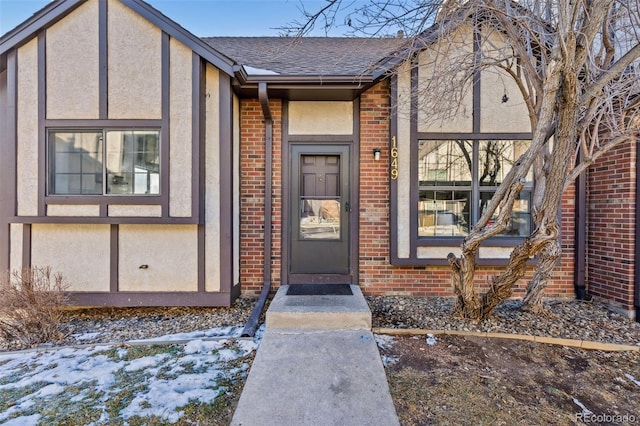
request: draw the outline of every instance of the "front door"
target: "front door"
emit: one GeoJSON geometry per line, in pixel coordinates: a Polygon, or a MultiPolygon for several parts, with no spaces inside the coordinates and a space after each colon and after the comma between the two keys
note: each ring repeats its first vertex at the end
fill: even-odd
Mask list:
{"type": "Polygon", "coordinates": [[[300,280],[310,282],[332,282],[336,280],[326,276],[331,274],[348,275],[350,271],[349,246],[350,242],[349,215],[351,207],[349,180],[349,146],[321,146],[293,145],[291,150],[290,237],[290,260],[289,264],[290,282],[295,274],[301,274],[300,280]]]}

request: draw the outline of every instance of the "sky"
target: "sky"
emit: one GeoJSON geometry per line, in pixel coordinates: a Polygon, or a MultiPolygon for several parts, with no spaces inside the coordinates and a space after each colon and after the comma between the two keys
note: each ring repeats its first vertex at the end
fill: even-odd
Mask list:
{"type": "MultiPolygon", "coordinates": [[[[173,20],[197,36],[201,37],[214,36],[279,36],[280,32],[277,28],[285,26],[296,20],[302,21],[301,0],[147,0],[147,2],[173,20]]],[[[0,35],[4,34],[18,25],[47,4],[49,0],[0,0],[0,35]]],[[[320,9],[325,0],[304,0],[305,7],[309,10],[315,11],[320,9]]],[[[346,28],[334,28],[329,35],[336,36],[344,35],[346,28]]],[[[317,30],[310,35],[325,36],[323,30],[317,30]]]]}

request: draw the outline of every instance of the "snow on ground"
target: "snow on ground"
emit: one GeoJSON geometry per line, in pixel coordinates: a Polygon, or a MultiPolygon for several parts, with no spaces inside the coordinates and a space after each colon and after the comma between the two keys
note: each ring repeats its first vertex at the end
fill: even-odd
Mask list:
{"type": "Polygon", "coordinates": [[[248,364],[239,362],[230,367],[229,363],[244,357],[258,348],[259,340],[236,339],[242,331],[232,327],[165,336],[146,342],[189,340],[185,345],[165,346],[155,352],[137,357],[131,354],[134,346],[118,346],[104,345],[85,348],[52,348],[45,351],[10,353],[0,353],[0,395],[16,395],[15,399],[9,404],[0,404],[0,424],[11,425],[26,425],[37,424],[43,420],[39,407],[46,406],[48,400],[64,398],[76,403],[92,404],[102,410],[101,423],[110,420],[105,403],[135,381],[135,395],[127,405],[119,411],[118,417],[124,419],[134,416],[145,416],[156,415],[170,422],[176,422],[184,413],[179,409],[193,402],[210,403],[227,388],[219,383],[248,370],[248,364]],[[218,337],[215,341],[203,340],[211,337],[218,337]]]}

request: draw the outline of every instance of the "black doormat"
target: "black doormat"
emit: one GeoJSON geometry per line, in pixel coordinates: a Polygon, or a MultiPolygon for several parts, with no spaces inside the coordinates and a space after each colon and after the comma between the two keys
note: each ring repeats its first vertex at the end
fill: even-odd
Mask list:
{"type": "Polygon", "coordinates": [[[286,294],[289,295],[317,296],[324,295],[353,295],[350,284],[293,284],[289,286],[286,294]]]}

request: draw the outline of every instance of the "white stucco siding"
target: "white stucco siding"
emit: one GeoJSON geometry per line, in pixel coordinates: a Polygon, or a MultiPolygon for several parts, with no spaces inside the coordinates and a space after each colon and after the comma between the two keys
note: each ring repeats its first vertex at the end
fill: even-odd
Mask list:
{"type": "Polygon", "coordinates": [[[46,76],[47,86],[46,90],[47,118],[52,119],[95,119],[99,118],[99,4],[97,0],[92,0],[81,5],[70,14],[49,28],[46,33],[46,76]]]}
{"type": "Polygon", "coordinates": [[[22,224],[10,224],[10,262],[9,266],[11,271],[20,271],[24,267],[23,262],[23,247],[24,237],[23,239],[24,225],[22,224]]]}
{"type": "Polygon", "coordinates": [[[425,247],[417,247],[417,257],[427,259],[439,259],[446,260],[449,253],[452,253],[457,256],[460,256],[461,252],[460,247],[439,247],[437,246],[429,247],[423,246],[425,247]]]}
{"type": "Polygon", "coordinates": [[[96,217],[100,215],[100,205],[61,205],[51,204],[47,206],[47,216],[73,216],[96,217]]]}
{"type": "Polygon", "coordinates": [[[166,292],[181,291],[197,291],[198,273],[197,226],[193,225],[119,225],[119,263],[118,270],[120,291],[166,292]]]}
{"type": "Polygon", "coordinates": [[[170,43],[170,162],[170,186],[169,215],[173,217],[190,217],[192,213],[192,144],[199,142],[193,140],[192,123],[192,50],[173,38],[170,43]]]}
{"type": "Polygon", "coordinates": [[[233,215],[234,231],[233,235],[234,249],[233,255],[234,263],[234,284],[238,283],[240,278],[240,236],[241,210],[240,203],[241,197],[240,180],[241,182],[240,145],[240,102],[238,97],[234,93],[233,100],[233,156],[234,160],[233,175],[233,215]]]}
{"type": "Polygon", "coordinates": [[[18,94],[17,117],[17,208],[19,216],[38,216],[38,210],[38,105],[38,42],[36,38],[18,49],[18,79],[17,90],[18,94]]]}
{"type": "Polygon", "coordinates": [[[289,127],[288,131],[290,135],[351,135],[353,132],[353,102],[348,102],[326,101],[322,102],[300,101],[293,101],[289,103],[289,127]]]}
{"type": "Polygon", "coordinates": [[[69,286],[68,291],[109,291],[110,285],[110,225],[50,224],[33,224],[32,229],[32,250],[31,257],[32,265],[40,267],[50,266],[53,273],[61,273],[69,286]]]}
{"type": "Polygon", "coordinates": [[[472,60],[473,54],[473,35],[468,27],[463,26],[442,44],[435,44],[419,54],[418,83],[418,132],[473,132],[473,82],[459,63],[472,60]]]}
{"type": "Polygon", "coordinates": [[[111,217],[162,217],[162,207],[158,205],[121,205],[113,204],[108,206],[108,215],[111,217]]]}
{"type": "Polygon", "coordinates": [[[205,183],[206,187],[205,210],[205,247],[206,259],[205,274],[206,280],[205,287],[206,291],[219,291],[221,287],[220,278],[220,189],[220,183],[219,162],[220,154],[219,150],[220,140],[220,111],[219,107],[220,77],[219,70],[208,64],[206,68],[206,149],[206,170],[205,183]]]}
{"type": "Polygon", "coordinates": [[[416,206],[411,206],[411,182],[410,178],[411,162],[411,144],[410,103],[411,73],[408,65],[403,65],[399,70],[397,79],[398,85],[398,92],[397,109],[398,111],[396,140],[398,152],[398,164],[397,195],[396,205],[397,207],[397,224],[391,224],[397,227],[397,254],[399,258],[409,258],[411,254],[410,251],[410,238],[411,226],[410,213],[416,206]]]}
{"type": "Polygon", "coordinates": [[[518,87],[512,78],[505,71],[494,69],[482,71],[481,84],[481,111],[480,132],[502,132],[525,133],[531,131],[530,121],[527,108],[521,93],[518,87]],[[503,103],[503,96],[507,96],[508,100],[503,103]]]}
{"type": "Polygon", "coordinates": [[[162,39],[161,30],[124,5],[117,1],[109,1],[108,6],[108,83],[109,119],[160,119],[162,115],[162,39]]]}

